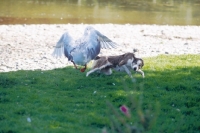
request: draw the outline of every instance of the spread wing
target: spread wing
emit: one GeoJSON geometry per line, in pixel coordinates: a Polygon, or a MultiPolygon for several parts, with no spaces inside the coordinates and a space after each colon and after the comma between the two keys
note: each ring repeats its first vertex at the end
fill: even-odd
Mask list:
{"type": "Polygon", "coordinates": [[[95,32],[97,35],[100,42],[101,48],[106,49],[117,48],[119,45],[111,40],[107,37],[99,32],[100,31],[95,30],[95,32]]]}
{"type": "Polygon", "coordinates": [[[59,40],[56,45],[53,53],[51,54],[55,57],[62,57],[64,54],[69,60],[70,54],[70,52],[73,47],[72,44],[72,40],[74,40],[70,37],[72,36],[69,36],[68,32],[67,32],[63,34],[59,40]]]}

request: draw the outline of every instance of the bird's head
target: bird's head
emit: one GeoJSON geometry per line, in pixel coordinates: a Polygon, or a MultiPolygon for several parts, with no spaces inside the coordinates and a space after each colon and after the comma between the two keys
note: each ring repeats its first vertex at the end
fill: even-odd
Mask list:
{"type": "Polygon", "coordinates": [[[90,32],[90,31],[94,29],[92,26],[88,26],[85,28],[84,35],[88,35],[90,32]]]}

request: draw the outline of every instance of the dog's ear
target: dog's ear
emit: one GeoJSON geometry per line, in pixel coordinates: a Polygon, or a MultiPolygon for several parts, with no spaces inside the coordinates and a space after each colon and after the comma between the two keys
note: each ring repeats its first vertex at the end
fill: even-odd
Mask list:
{"type": "Polygon", "coordinates": [[[144,65],[144,62],[141,58],[137,58],[141,61],[141,69],[144,65]]]}
{"type": "Polygon", "coordinates": [[[144,61],[142,59],[142,68],[144,65],[144,61]]]}

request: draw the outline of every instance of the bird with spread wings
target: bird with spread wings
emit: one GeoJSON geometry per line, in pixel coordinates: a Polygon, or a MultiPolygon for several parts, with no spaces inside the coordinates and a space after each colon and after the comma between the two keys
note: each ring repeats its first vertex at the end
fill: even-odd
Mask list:
{"type": "Polygon", "coordinates": [[[85,67],[81,69],[81,73],[85,71],[87,67],[87,63],[95,58],[100,52],[101,48],[106,49],[117,48],[118,46],[118,44],[117,44],[108,38],[92,27],[91,26],[87,26],[85,29],[84,34],[82,37],[77,40],[75,40],[70,36],[68,32],[66,32],[62,35],[60,39],[57,43],[55,47],[54,51],[52,55],[55,57],[60,57],[64,55],[67,59],[73,63],[75,68],[77,69],[77,66],[75,65],[80,65],[85,67]]]}

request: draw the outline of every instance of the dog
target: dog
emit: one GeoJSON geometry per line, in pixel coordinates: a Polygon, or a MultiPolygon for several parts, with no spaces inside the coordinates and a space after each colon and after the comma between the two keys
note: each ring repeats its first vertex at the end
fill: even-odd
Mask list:
{"type": "Polygon", "coordinates": [[[140,58],[136,58],[134,53],[126,53],[121,55],[115,56],[104,56],[100,57],[98,56],[94,59],[93,66],[91,70],[87,72],[86,77],[87,77],[92,73],[96,71],[98,71],[104,73],[106,75],[111,75],[112,73],[112,69],[122,72],[126,71],[128,75],[132,78],[133,78],[131,73],[130,70],[133,70],[140,73],[144,79],[144,72],[141,70],[144,65],[144,61],[140,58]]]}

